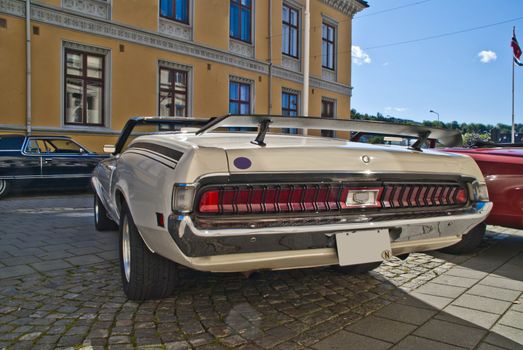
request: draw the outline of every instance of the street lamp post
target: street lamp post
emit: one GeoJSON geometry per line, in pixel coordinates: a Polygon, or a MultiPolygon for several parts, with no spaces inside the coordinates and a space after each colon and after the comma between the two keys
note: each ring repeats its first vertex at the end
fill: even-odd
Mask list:
{"type": "Polygon", "coordinates": [[[440,114],[437,112],[433,110],[430,110],[429,113],[433,113],[437,115],[437,120],[439,124],[440,121],[440,114]]]}

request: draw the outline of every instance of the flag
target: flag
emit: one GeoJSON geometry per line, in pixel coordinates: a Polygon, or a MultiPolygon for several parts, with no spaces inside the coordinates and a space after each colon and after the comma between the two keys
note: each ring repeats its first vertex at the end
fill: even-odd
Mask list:
{"type": "Polygon", "coordinates": [[[511,43],[511,46],[513,49],[514,58],[514,62],[519,66],[523,66],[523,64],[521,61],[522,51],[520,47],[516,38],[515,30],[515,26],[513,29],[513,35],[511,43]]]}

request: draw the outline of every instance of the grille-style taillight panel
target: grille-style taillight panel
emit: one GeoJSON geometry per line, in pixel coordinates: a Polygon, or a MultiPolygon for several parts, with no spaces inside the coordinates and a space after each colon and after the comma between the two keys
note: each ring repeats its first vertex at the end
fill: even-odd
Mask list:
{"type": "Polygon", "coordinates": [[[206,214],[249,214],[294,213],[317,212],[329,212],[362,208],[415,208],[465,205],[467,201],[468,196],[464,186],[446,184],[442,185],[424,184],[419,185],[389,184],[382,186],[363,187],[344,184],[300,184],[278,185],[267,184],[269,185],[245,185],[212,187],[204,190],[199,197],[198,208],[199,213],[206,214]],[[347,198],[354,195],[350,200],[347,198]]]}

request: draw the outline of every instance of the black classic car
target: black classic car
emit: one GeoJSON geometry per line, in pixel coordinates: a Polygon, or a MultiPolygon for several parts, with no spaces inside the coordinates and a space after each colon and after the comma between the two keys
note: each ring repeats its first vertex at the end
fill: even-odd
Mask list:
{"type": "Polygon", "coordinates": [[[12,187],[25,188],[65,188],[88,187],[92,171],[99,161],[108,156],[91,152],[71,138],[62,136],[28,136],[12,135],[0,135],[0,198],[6,195],[12,187]]]}

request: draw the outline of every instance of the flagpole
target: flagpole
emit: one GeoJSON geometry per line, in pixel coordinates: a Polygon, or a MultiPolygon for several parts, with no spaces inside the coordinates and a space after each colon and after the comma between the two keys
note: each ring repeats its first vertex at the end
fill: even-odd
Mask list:
{"type": "Polygon", "coordinates": [[[515,85],[515,63],[513,58],[512,60],[512,120],[511,139],[511,143],[515,144],[515,105],[514,101],[515,85]]]}

